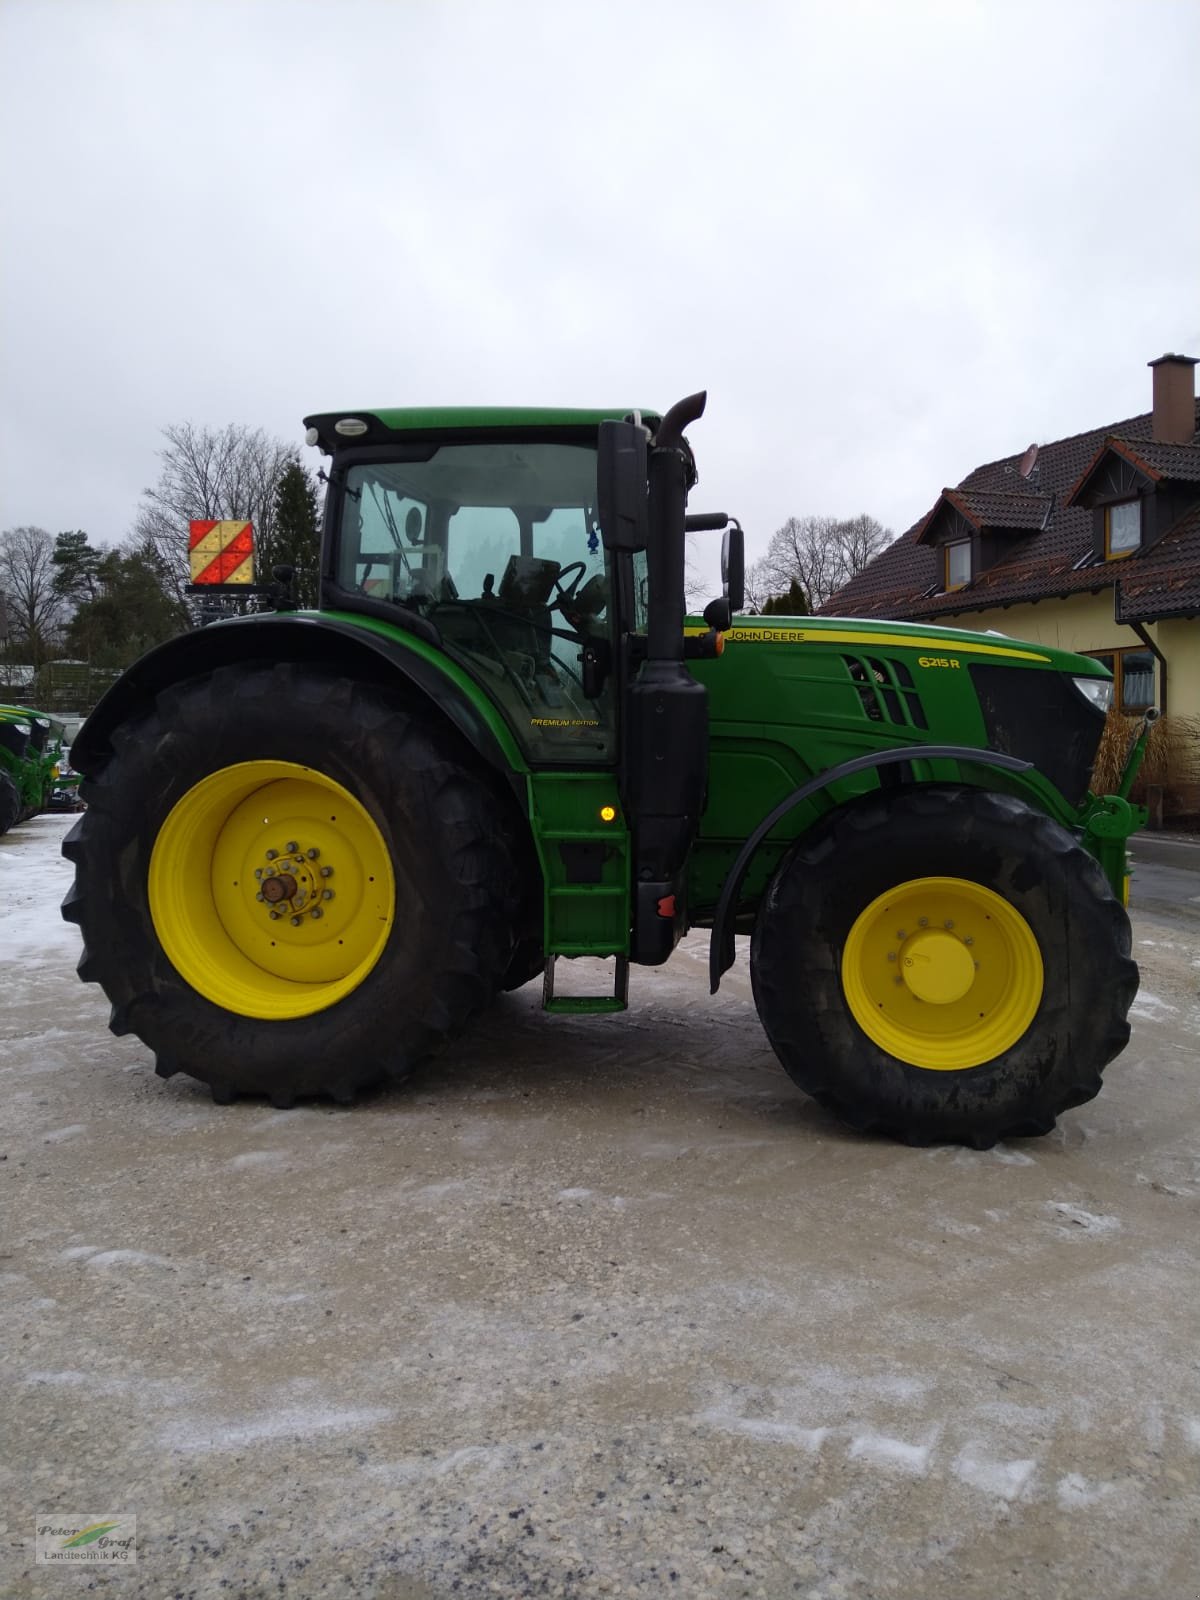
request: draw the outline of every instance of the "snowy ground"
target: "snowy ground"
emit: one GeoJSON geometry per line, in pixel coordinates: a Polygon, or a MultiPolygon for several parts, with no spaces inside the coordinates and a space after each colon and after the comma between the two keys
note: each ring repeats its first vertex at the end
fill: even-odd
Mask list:
{"type": "Polygon", "coordinates": [[[987,1152],[906,1149],[849,1137],[790,1086],[762,1040],[743,965],[711,1000],[698,938],[663,973],[635,974],[627,1019],[544,1019],[532,989],[504,1001],[464,1045],[403,1091],[350,1111],[215,1105],[185,1079],[160,1084],[138,1042],[108,1035],[104,999],[73,977],[78,935],[56,915],[70,873],[57,848],[71,819],[41,818],[0,840],[1,1067],[0,1218],[2,1596],[59,1595],[86,1585],[131,1596],[380,1597],[661,1595],[984,1600],[1015,1594],[1099,1600],[1196,1595],[1200,1512],[1200,905],[1135,914],[1135,952],[1144,969],[1133,1040],[1098,1100],[1066,1116],[1054,1136],[987,1152]],[[137,1515],[138,1567],[71,1575],[31,1564],[36,1515],[137,1515]]]}

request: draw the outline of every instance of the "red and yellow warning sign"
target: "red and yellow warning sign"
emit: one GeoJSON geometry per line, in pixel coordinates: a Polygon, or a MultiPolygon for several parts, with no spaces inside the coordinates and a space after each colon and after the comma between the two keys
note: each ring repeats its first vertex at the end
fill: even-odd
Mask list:
{"type": "Polygon", "coordinates": [[[252,584],[254,580],[253,549],[253,527],[250,522],[225,520],[219,521],[195,520],[190,522],[189,557],[192,584],[252,584]]]}

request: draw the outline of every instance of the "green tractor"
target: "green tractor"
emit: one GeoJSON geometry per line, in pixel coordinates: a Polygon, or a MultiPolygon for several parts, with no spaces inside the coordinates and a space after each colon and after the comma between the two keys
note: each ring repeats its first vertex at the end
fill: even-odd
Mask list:
{"type": "Polygon", "coordinates": [[[1048,1132],[1059,1112],[1097,1094],[1104,1065],[1124,1047],[1137,980],[1126,913],[1127,839],[1144,818],[1126,799],[1140,744],[1117,796],[1087,792],[1112,682],[1098,662],[995,635],[880,622],[742,617],[742,531],[730,517],[686,511],[696,465],[684,431],[705,408],[697,394],[663,414],[524,409],[381,410],[311,416],[306,437],[329,457],[319,610],[294,610],[281,568],[272,611],[200,628],[149,653],[105,695],[71,749],[88,809],[63,845],[77,872],[63,912],[83,930],[80,976],[106,990],[113,1032],[141,1037],[165,1078],[181,1070],[210,1085],[217,1102],[254,1094],[282,1107],[321,1094],[346,1103],[372,1084],[398,1082],[505,991],[540,977],[549,1013],[621,1012],[631,966],[665,963],[688,928],[709,928],[712,991],[735,959],[735,933],[749,933],[752,987],[766,1034],[791,1078],[855,1129],[986,1148],[1002,1137],[1048,1132]],[[724,594],[695,619],[684,616],[685,532],[723,532],[724,594]],[[611,988],[601,995],[562,994],[560,962],[610,957],[611,988]]]}
{"type": "Polygon", "coordinates": [[[27,718],[12,708],[0,707],[0,836],[6,833],[26,815],[29,791],[38,771],[38,763],[30,757],[29,749],[32,727],[27,718]]]}
{"type": "Polygon", "coordinates": [[[0,706],[0,836],[19,822],[27,819],[45,808],[55,773],[56,760],[61,748],[55,732],[56,724],[42,713],[20,706],[0,706]]]}
{"type": "Polygon", "coordinates": [[[27,707],[17,707],[32,726],[31,748],[36,751],[40,767],[40,789],[37,802],[31,814],[52,809],[54,791],[65,763],[66,729],[62,722],[46,713],[27,707]]]}

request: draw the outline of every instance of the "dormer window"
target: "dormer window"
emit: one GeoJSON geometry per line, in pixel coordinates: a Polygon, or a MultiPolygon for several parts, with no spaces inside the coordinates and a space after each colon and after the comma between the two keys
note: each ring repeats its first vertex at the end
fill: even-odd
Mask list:
{"type": "Polygon", "coordinates": [[[1135,499],[1110,505],[1104,508],[1105,558],[1109,560],[1129,555],[1141,547],[1141,502],[1135,499]]]}
{"type": "Polygon", "coordinates": [[[1154,548],[1174,526],[1200,503],[1200,444],[1163,443],[1157,440],[1132,440],[1110,435],[1064,500],[1065,508],[1083,507],[1092,513],[1092,552],[1095,563],[1140,557],[1154,548]]]}
{"type": "Polygon", "coordinates": [[[943,593],[964,589],[1009,559],[1013,549],[1046,529],[1053,511],[1053,498],[1030,491],[1018,493],[945,488],[918,535],[917,542],[936,549],[937,564],[931,574],[943,593]]]}
{"type": "Polygon", "coordinates": [[[970,584],[972,577],[972,547],[970,539],[948,543],[943,547],[944,557],[944,588],[946,592],[963,588],[970,584]]]}

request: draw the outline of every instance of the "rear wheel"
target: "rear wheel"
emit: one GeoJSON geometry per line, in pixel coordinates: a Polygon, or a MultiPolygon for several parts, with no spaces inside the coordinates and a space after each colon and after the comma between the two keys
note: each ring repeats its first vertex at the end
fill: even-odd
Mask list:
{"type": "Polygon", "coordinates": [[[491,999],[511,958],[517,881],[507,809],[450,736],[386,693],[317,669],[284,665],[225,669],[163,692],[150,716],[115,733],[113,757],[86,785],[87,810],[63,846],[78,871],[63,914],[79,923],[85,940],[80,975],[101,984],[113,1004],[112,1031],[137,1034],[156,1054],[159,1074],[184,1071],[212,1086],[216,1098],[263,1093],[279,1104],[322,1093],[342,1101],[384,1078],[395,1081],[465,1025],[491,999]]]}
{"type": "Polygon", "coordinates": [[[765,897],[752,944],[752,981],[760,1016],[776,1053],[792,1079],[854,1128],[888,1133],[911,1143],[960,1142],[984,1149],[1004,1137],[1048,1132],[1060,1111],[1092,1098],[1101,1088],[1101,1071],[1130,1036],[1126,1015],[1138,987],[1127,918],[1094,860],[1067,831],[1011,796],[966,789],[935,788],[871,798],[836,814],[798,842],[782,864],[765,897]]]}

